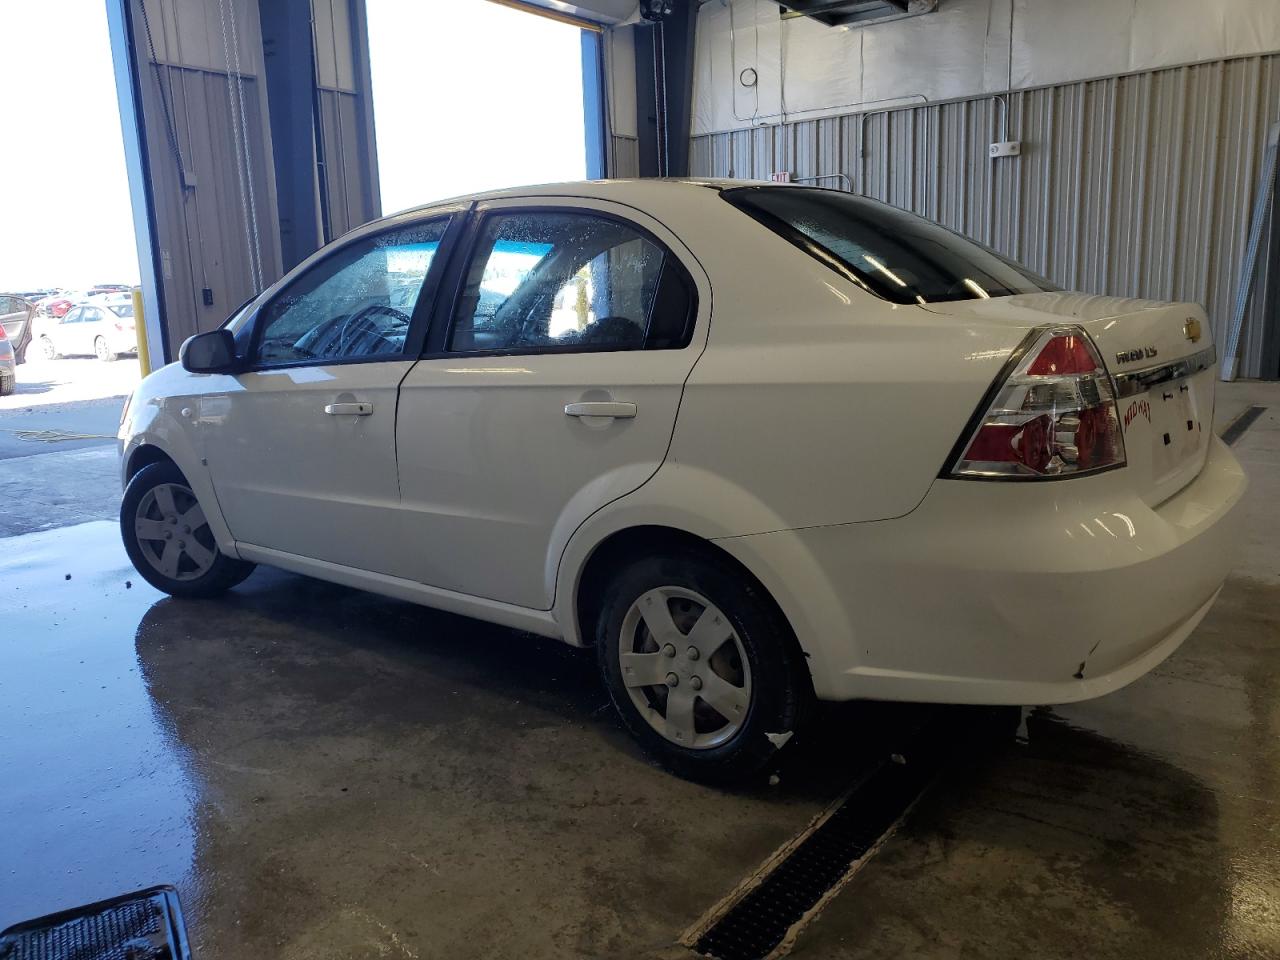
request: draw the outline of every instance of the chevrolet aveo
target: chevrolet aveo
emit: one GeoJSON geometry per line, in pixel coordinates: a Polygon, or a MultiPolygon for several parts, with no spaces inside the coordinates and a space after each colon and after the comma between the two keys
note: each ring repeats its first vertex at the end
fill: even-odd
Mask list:
{"type": "Polygon", "coordinates": [[[177,596],[206,596],[237,585],[258,562],[596,648],[604,681],[625,724],[657,758],[684,775],[719,779],[758,769],[790,738],[812,701],[861,698],[984,704],[1045,704],[1097,697],[1142,676],[1179,646],[1213,604],[1227,573],[1246,477],[1212,431],[1216,354],[1200,307],[1068,293],[957,234],[892,207],[833,190],[728,181],[567,184],[499,192],[416,209],[356,229],[309,259],[139,385],[122,416],[123,539],[134,565],[154,586],[177,596]]]}

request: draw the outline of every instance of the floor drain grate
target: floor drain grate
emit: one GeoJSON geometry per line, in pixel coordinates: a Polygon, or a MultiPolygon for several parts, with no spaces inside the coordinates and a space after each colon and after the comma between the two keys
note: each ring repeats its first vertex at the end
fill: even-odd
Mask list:
{"type": "Polygon", "coordinates": [[[701,955],[718,960],[761,960],[775,953],[801,921],[837,891],[841,883],[879,846],[939,772],[956,741],[953,734],[930,722],[915,738],[907,760],[896,754],[878,766],[811,830],[808,835],[769,868],[755,886],[749,886],[738,899],[722,906],[723,913],[683,942],[701,955]]]}
{"type": "Polygon", "coordinates": [[[20,923],[0,932],[0,960],[189,960],[190,955],[176,891],[168,887],[157,887],[20,923]]]}
{"type": "Polygon", "coordinates": [[[1231,423],[1224,431],[1221,438],[1227,445],[1234,445],[1256,421],[1266,409],[1266,406],[1254,405],[1248,408],[1231,423]]]}

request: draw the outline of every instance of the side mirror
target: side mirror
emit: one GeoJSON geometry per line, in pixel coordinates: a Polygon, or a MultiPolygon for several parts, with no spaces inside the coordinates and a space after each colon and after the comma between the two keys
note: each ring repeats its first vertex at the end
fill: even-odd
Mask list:
{"type": "Polygon", "coordinates": [[[236,353],[236,346],[233,334],[224,328],[189,337],[182,345],[179,354],[179,361],[188,372],[207,374],[220,373],[234,373],[238,368],[236,353]]]}

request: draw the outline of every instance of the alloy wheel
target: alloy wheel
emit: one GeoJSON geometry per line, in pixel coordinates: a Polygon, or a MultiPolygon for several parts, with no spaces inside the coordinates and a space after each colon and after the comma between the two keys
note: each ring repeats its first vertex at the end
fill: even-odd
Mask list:
{"type": "Polygon", "coordinates": [[[161,483],[142,496],[135,513],[134,530],[142,554],[155,570],[164,576],[179,581],[195,580],[209,572],[217,558],[217,548],[203,511],[191,490],[179,483],[161,483]]]}
{"type": "Polygon", "coordinates": [[[619,646],[622,680],[634,705],[655,731],[674,744],[691,749],[709,749],[730,741],[745,724],[752,697],[752,678],[743,643],[725,614],[699,593],[682,587],[664,586],[647,591],[634,601],[623,620],[619,646]]]}

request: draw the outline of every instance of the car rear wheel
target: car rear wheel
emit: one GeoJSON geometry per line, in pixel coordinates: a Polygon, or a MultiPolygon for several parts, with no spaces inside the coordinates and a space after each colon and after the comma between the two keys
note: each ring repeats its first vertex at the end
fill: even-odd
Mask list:
{"type": "Polygon", "coordinates": [[[16,388],[16,377],[7,377],[0,374],[0,396],[5,396],[13,394],[16,388]]]}
{"type": "Polygon", "coordinates": [[[696,553],[638,560],[618,574],[607,590],[596,631],[600,668],[613,702],[627,728],[656,760],[683,777],[710,782],[738,781],[764,769],[797,728],[811,691],[803,662],[776,609],[756,584],[725,563],[696,553]]]}
{"type": "Polygon", "coordinates": [[[221,593],[243,581],[254,570],[254,565],[222,554],[215,541],[202,508],[181,471],[173,463],[156,463],[143,468],[128,484],[121,505],[120,526],[126,551],[140,575],[159,590],[180,597],[206,597],[221,593]]]}
{"type": "Polygon", "coordinates": [[[104,337],[97,337],[95,341],[95,353],[99,360],[106,362],[113,362],[118,358],[118,354],[111,348],[104,337]]]}
{"type": "Polygon", "coordinates": [[[53,360],[59,358],[59,353],[55,345],[51,339],[43,335],[40,339],[40,347],[42,356],[48,360],[53,360]]]}

